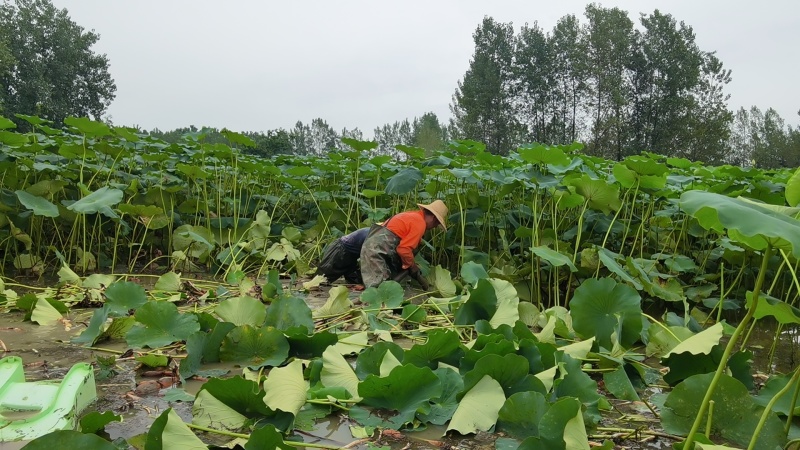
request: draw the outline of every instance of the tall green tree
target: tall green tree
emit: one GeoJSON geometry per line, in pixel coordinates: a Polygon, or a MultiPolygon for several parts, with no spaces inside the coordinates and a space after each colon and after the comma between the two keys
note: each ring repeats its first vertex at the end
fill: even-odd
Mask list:
{"type": "Polygon", "coordinates": [[[700,79],[691,91],[693,101],[689,115],[685,144],[678,148],[689,149],[676,153],[680,156],[713,164],[720,164],[725,160],[727,151],[726,144],[729,138],[731,121],[733,116],[727,105],[730,96],[723,89],[731,81],[731,71],[724,69],[721,61],[713,53],[701,52],[702,60],[700,71],[700,79]]]}
{"type": "Polygon", "coordinates": [[[633,24],[626,12],[618,8],[603,8],[594,4],[586,6],[585,14],[587,18],[586,35],[587,78],[590,94],[587,98],[592,109],[592,129],[589,150],[594,153],[619,159],[627,155],[628,141],[629,95],[631,88],[628,75],[628,70],[634,33],[633,24]]]}
{"type": "Polygon", "coordinates": [[[489,17],[485,17],[473,35],[475,48],[469,67],[463,78],[458,84],[451,105],[453,116],[454,133],[456,137],[473,139],[483,142],[491,152],[505,154],[517,143],[516,135],[519,129],[513,110],[512,99],[514,36],[512,23],[500,23],[489,17]]]}
{"type": "Polygon", "coordinates": [[[516,38],[514,65],[514,86],[513,93],[517,118],[524,130],[524,136],[525,140],[543,143],[559,143],[558,132],[561,128],[556,114],[554,96],[556,89],[556,78],[553,66],[553,53],[547,36],[538,24],[523,26],[516,38]]]}
{"type": "Polygon", "coordinates": [[[0,7],[0,42],[5,42],[12,58],[5,59],[0,49],[0,60],[11,66],[0,74],[0,99],[7,115],[17,113],[36,115],[51,120],[59,126],[67,116],[87,116],[99,120],[115,97],[116,86],[109,72],[109,62],[107,56],[94,53],[91,48],[99,40],[99,35],[91,31],[86,31],[70,19],[66,9],[58,9],[48,0],[16,0],[4,2],[0,7]]]}
{"type": "Polygon", "coordinates": [[[578,19],[575,15],[566,15],[559,19],[552,32],[549,46],[552,52],[553,72],[556,78],[554,92],[552,93],[555,113],[554,126],[557,132],[557,138],[554,143],[571,143],[579,140],[585,131],[586,97],[588,88],[587,77],[586,40],[584,36],[585,32],[578,19]]]}
{"type": "Polygon", "coordinates": [[[415,117],[412,123],[412,145],[430,151],[443,149],[448,139],[447,127],[442,125],[434,112],[428,112],[417,118],[415,117]]]}

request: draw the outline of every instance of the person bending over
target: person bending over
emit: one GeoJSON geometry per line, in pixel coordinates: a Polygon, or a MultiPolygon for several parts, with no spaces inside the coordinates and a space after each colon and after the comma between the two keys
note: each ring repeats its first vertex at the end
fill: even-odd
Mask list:
{"type": "Polygon", "coordinates": [[[361,274],[359,270],[358,262],[363,244],[371,228],[365,227],[339,238],[328,244],[325,248],[315,275],[324,275],[330,284],[343,276],[348,283],[361,284],[361,274]]]}
{"type": "Polygon", "coordinates": [[[419,245],[425,232],[437,226],[441,227],[446,230],[445,219],[449,210],[442,200],[436,200],[429,204],[418,204],[419,210],[403,212],[393,216],[381,225],[372,225],[361,249],[361,272],[363,283],[366,288],[378,286],[383,281],[395,278],[405,270],[420,283],[427,290],[427,284],[421,276],[420,271],[414,260],[414,251],[419,245]]]}

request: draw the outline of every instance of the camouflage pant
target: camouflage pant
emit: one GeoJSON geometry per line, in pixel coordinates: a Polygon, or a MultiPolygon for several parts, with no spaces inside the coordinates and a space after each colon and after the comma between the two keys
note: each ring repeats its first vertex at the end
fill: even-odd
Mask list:
{"type": "Polygon", "coordinates": [[[373,225],[368,236],[364,242],[361,251],[361,272],[365,288],[376,287],[383,281],[393,278],[393,276],[400,272],[402,264],[396,249],[401,239],[383,226],[373,225]]]}
{"type": "Polygon", "coordinates": [[[347,251],[339,238],[327,245],[325,248],[315,275],[324,275],[328,282],[333,282],[343,276],[350,283],[361,283],[361,277],[358,268],[358,261],[359,255],[347,251]]]}

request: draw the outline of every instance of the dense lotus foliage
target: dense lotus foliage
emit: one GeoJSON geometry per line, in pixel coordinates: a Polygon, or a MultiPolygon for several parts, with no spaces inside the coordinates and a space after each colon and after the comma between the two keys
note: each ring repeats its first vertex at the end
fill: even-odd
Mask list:
{"type": "MultiPolygon", "coordinates": [[[[742,341],[751,322],[769,316],[784,328],[799,323],[797,266],[800,259],[800,175],[731,166],[712,167],[646,152],[617,162],[582,155],[580,146],[524,145],[507,156],[491,155],[479,142],[457,141],[437,153],[400,145],[396,154],[376,154],[376,143],[344,139],[346,146],[323,157],[282,155],[268,160],[245,154],[250,139],[224,130],[230,145],[204,143],[202,133],[188,134],[180,144],[168,144],[133,130],[77,118],[66,119],[67,129],[57,131],[38,118],[24,116],[34,131],[15,133],[12,121],[0,118],[0,242],[4,277],[57,276],[54,287],[28,293],[0,286],[6,306],[26,311],[26,318],[46,326],[91,300],[92,318],[74,339],[76,345],[92,345],[105,340],[123,340],[142,357],[176,357],[181,379],[209,377],[195,397],[174,389],[170,399],[193,400],[193,421],[187,425],[172,411],[163,412],[146,434],[147,448],[207,448],[194,432],[224,432],[244,448],[292,448],[295,430],[308,430],[318,418],[345,413],[364,437],[380,428],[401,430],[441,424],[449,435],[501,430],[497,447],[528,449],[589,448],[590,436],[617,400],[639,401],[659,410],[662,430],[709,448],[711,441],[737,448],[779,448],[798,433],[793,421],[799,373],[773,375],[759,392],[753,382],[752,356],[742,341]],[[417,256],[433,291],[410,296],[399,283],[387,282],[354,298],[345,286],[333,286],[324,305],[311,311],[305,297],[320,281],[308,279],[323,245],[333,237],[436,198],[450,206],[447,232],[432,232],[417,256]],[[207,272],[220,279],[215,288],[198,289],[185,274],[207,272]],[[223,377],[205,365],[221,361],[239,364],[243,372],[223,377]],[[131,275],[157,271],[158,281],[146,290],[131,275]],[[662,395],[642,397],[648,385],[672,388],[662,395]],[[723,319],[741,318],[736,329],[723,319]]],[[[28,444],[30,449],[69,439],[80,448],[114,448],[113,443],[78,432],[59,432],[28,444]]],[[[83,432],[99,430],[115,416],[93,413],[85,418],[83,432]]]]}

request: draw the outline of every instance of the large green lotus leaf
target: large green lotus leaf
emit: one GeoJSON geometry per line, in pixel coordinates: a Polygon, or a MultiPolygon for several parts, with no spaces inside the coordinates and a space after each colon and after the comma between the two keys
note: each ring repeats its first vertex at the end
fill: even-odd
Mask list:
{"type": "Polygon", "coordinates": [[[429,333],[427,337],[427,341],[423,344],[416,344],[406,351],[402,362],[405,364],[413,364],[420,367],[428,367],[432,369],[438,368],[440,362],[454,366],[458,366],[460,360],[465,353],[458,334],[454,331],[450,330],[436,330],[429,333]]]}
{"type": "Polygon", "coordinates": [[[593,345],[596,338],[592,336],[592,338],[559,347],[558,350],[564,352],[564,354],[568,355],[576,359],[585,359],[591,350],[593,345]]]}
{"type": "Polygon", "coordinates": [[[249,419],[235,410],[216,398],[206,390],[201,390],[197,395],[192,406],[192,423],[196,425],[226,430],[237,430],[244,426],[249,419]]]}
{"type": "Polygon", "coordinates": [[[794,207],[800,206],[800,168],[798,168],[792,175],[786,183],[785,190],[785,194],[786,200],[789,206],[794,207]]]}
{"type": "Polygon", "coordinates": [[[404,168],[388,179],[385,190],[388,195],[403,195],[407,194],[415,189],[418,183],[424,176],[422,172],[419,169],[412,167],[404,168]]]}
{"type": "Polygon", "coordinates": [[[113,315],[127,315],[129,310],[134,310],[147,303],[147,299],[145,289],[139,284],[132,282],[118,282],[113,283],[105,290],[106,302],[110,307],[109,312],[113,315]]]}
{"type": "Polygon", "coordinates": [[[335,387],[341,387],[346,389],[351,396],[356,397],[358,393],[359,380],[352,368],[342,355],[331,346],[324,351],[322,356],[323,366],[320,376],[321,381],[323,385],[330,388],[335,387]]]}
{"type": "Polygon", "coordinates": [[[183,421],[172,408],[167,408],[152,424],[148,432],[145,447],[148,450],[207,450],[208,446],[200,440],[183,421]]]}
{"type": "Polygon", "coordinates": [[[272,369],[264,383],[264,389],[265,393],[264,400],[265,404],[272,410],[279,410],[291,413],[296,416],[306,401],[307,393],[309,389],[309,382],[304,379],[303,373],[302,360],[295,360],[286,366],[272,369]]]}
{"type": "Polygon", "coordinates": [[[581,194],[573,193],[568,191],[556,190],[553,194],[555,201],[559,210],[565,210],[574,208],[584,205],[585,199],[581,194]]]}
{"type": "Polygon", "coordinates": [[[280,449],[285,450],[293,450],[297,448],[288,444],[284,441],[281,433],[272,424],[267,424],[266,426],[258,427],[251,433],[250,437],[244,447],[245,450],[280,449]]]}
{"type": "Polygon", "coordinates": [[[546,146],[539,144],[531,144],[520,147],[518,150],[519,156],[528,163],[545,165],[547,164],[562,165],[566,165],[570,163],[570,160],[560,147],[550,146],[546,146]]]}
{"type": "MultiPolygon", "coordinates": [[[[774,317],[776,321],[784,325],[789,324],[800,324],[800,309],[771,296],[762,293],[759,297],[760,299],[756,309],[754,317],[758,319],[769,316],[774,317]]],[[[753,291],[746,291],[746,307],[749,308],[752,302],[753,291]]]]}
{"type": "Polygon", "coordinates": [[[150,301],[138,308],[135,314],[137,323],[128,331],[126,338],[128,345],[134,348],[141,348],[145,347],[156,348],[185,340],[193,333],[199,331],[200,326],[196,316],[191,314],[180,314],[176,306],[172,303],[160,301],[150,301]]]}
{"type": "Polygon", "coordinates": [[[623,164],[630,169],[641,175],[661,176],[666,174],[669,172],[669,168],[665,165],[656,161],[649,157],[645,156],[634,155],[628,157],[623,160],[623,164]]]}
{"type": "Polygon", "coordinates": [[[538,392],[519,392],[508,397],[503,406],[499,411],[497,423],[497,430],[505,432],[515,438],[524,439],[530,436],[539,436],[538,426],[541,419],[550,407],[543,394],[538,392]]]}
{"type": "Polygon", "coordinates": [[[605,385],[609,392],[617,398],[623,400],[636,401],[640,401],[639,397],[630,380],[630,379],[623,366],[621,366],[611,372],[606,372],[603,374],[603,378],[605,385]]]}
{"type": "Polygon", "coordinates": [[[224,300],[217,305],[214,311],[222,320],[232,323],[237,326],[248,325],[255,327],[259,327],[265,323],[266,311],[265,305],[259,300],[245,295],[246,296],[235,297],[224,300]]]}
{"type": "Polygon", "coordinates": [[[575,331],[584,338],[595,336],[599,344],[609,350],[613,348],[612,333],[616,333],[620,343],[623,347],[628,348],[638,341],[642,328],[641,313],[641,298],[635,290],[627,285],[621,284],[610,278],[585,280],[575,291],[569,305],[575,331]]]}
{"type": "Polygon", "coordinates": [[[282,332],[272,327],[265,327],[257,328],[247,325],[242,325],[235,328],[228,333],[222,342],[220,353],[220,360],[225,361],[242,362],[246,363],[252,368],[268,366],[278,366],[284,362],[288,356],[289,344],[282,332]]]}
{"type": "MultiPolygon", "coordinates": [[[[712,433],[719,435],[728,440],[739,445],[746,446],[750,441],[764,408],[756,404],[745,386],[735,378],[722,374],[711,398],[714,402],[714,409],[711,424],[712,433]]],[[[662,409],[662,424],[666,432],[683,436],[688,434],[697,415],[700,404],[708,389],[714,373],[691,376],[679,384],[669,393],[662,409]]],[[[757,439],[755,448],[764,449],[782,448],[785,440],[782,424],[775,413],[770,413],[757,439]]]]}
{"type": "Polygon", "coordinates": [[[800,221],[768,209],[756,204],[710,192],[693,190],[686,192],[681,196],[680,205],[683,210],[697,219],[701,226],[722,233],[726,229],[731,239],[757,250],[764,250],[769,242],[773,247],[792,253],[795,258],[800,258],[800,221]]]}
{"type": "Polygon", "coordinates": [[[469,290],[469,298],[461,305],[457,309],[454,316],[454,323],[457,325],[472,325],[479,320],[490,320],[497,309],[497,299],[496,292],[493,285],[486,279],[479,279],[475,287],[469,290]]]}
{"type": "MultiPolygon", "coordinates": [[[[758,394],[754,399],[756,403],[764,407],[768,405],[769,401],[782,389],[788,384],[791,379],[791,374],[783,374],[781,375],[774,375],[769,378],[763,388],[759,390],[758,394]]],[[[793,416],[800,414],[800,405],[792,405],[792,394],[798,385],[796,381],[788,392],[778,399],[773,407],[773,411],[784,416],[788,416],[789,412],[793,409],[793,416]]]]}
{"type": "Polygon", "coordinates": [[[440,396],[431,399],[430,411],[426,413],[417,413],[420,420],[436,425],[444,425],[447,421],[451,419],[459,403],[457,397],[464,387],[463,380],[458,372],[449,368],[438,368],[434,372],[441,382],[442,388],[442,392],[440,396]]]}
{"type": "Polygon", "coordinates": [[[398,345],[392,342],[378,342],[364,350],[357,358],[355,371],[359,378],[363,380],[368,375],[380,375],[380,371],[381,365],[385,358],[387,352],[392,354],[397,360],[402,361],[404,357],[404,350],[398,345]]]}
{"type": "Polygon", "coordinates": [[[62,317],[61,313],[45,299],[39,298],[36,302],[31,314],[31,321],[38,323],[40,325],[52,325],[63,318],[62,317]]]}
{"type": "Polygon", "coordinates": [[[22,447],[20,447],[26,450],[42,450],[65,449],[98,450],[118,450],[117,447],[110,442],[94,434],[86,434],[78,431],[70,430],[57,430],[48,433],[31,441],[22,447]]]}
{"type": "Polygon", "coordinates": [[[469,349],[465,351],[464,355],[460,362],[459,367],[460,372],[465,373],[474,369],[476,363],[481,359],[489,355],[503,356],[516,353],[515,341],[508,340],[501,335],[484,335],[479,337],[473,343],[469,349]]]}
{"type": "Polygon", "coordinates": [[[87,117],[73,117],[71,116],[64,119],[64,124],[68,126],[73,127],[83,134],[94,137],[109,136],[112,134],[108,125],[102,122],[92,120],[87,117]]]}
{"type": "Polygon", "coordinates": [[[27,208],[33,211],[34,215],[49,217],[59,217],[59,212],[57,206],[52,203],[45,198],[33,195],[25,191],[17,190],[15,192],[21,204],[27,208]]]}
{"type": "Polygon", "coordinates": [[[502,325],[513,326],[519,319],[519,306],[520,300],[515,287],[509,281],[491,278],[488,280],[494,288],[497,300],[496,310],[488,323],[494,328],[498,328],[502,325]]]}
{"type": "Polygon", "coordinates": [[[70,205],[66,205],[68,210],[82,214],[91,214],[101,212],[107,215],[111,207],[119,203],[123,197],[123,191],[105,186],[95,191],[70,205]]]}
{"type": "Polygon", "coordinates": [[[80,429],[82,433],[90,434],[94,434],[98,432],[103,431],[106,425],[112,422],[122,422],[122,417],[110,411],[106,411],[102,413],[95,411],[93,411],[80,418],[80,429]]]}
{"type": "Polygon", "coordinates": [[[352,307],[352,302],[348,297],[349,291],[346,286],[335,286],[330,289],[329,293],[329,297],[325,304],[319,308],[313,311],[312,317],[316,318],[321,318],[340,315],[349,311],[352,307]]]}
{"type": "Polygon", "coordinates": [[[338,336],[334,333],[327,331],[317,332],[309,335],[305,327],[296,327],[283,331],[290,345],[290,356],[308,359],[321,357],[325,349],[330,346],[335,345],[338,341],[338,336]]]}
{"type": "Polygon", "coordinates": [[[507,397],[519,392],[534,391],[545,393],[545,387],[539,379],[529,374],[529,362],[525,357],[514,354],[499,355],[495,354],[489,354],[478,360],[472,369],[464,375],[464,391],[471,390],[486,374],[498,382],[507,397]]]}
{"type": "Polygon", "coordinates": [[[456,286],[452,279],[450,272],[439,265],[434,267],[434,285],[440,294],[445,297],[454,297],[456,294],[456,286]]]}
{"type": "Polygon", "coordinates": [[[489,278],[488,274],[483,266],[477,263],[469,261],[462,266],[461,271],[461,276],[465,281],[473,286],[477,284],[479,280],[489,278]]]}
{"type": "Polygon", "coordinates": [[[204,383],[197,395],[205,391],[211,396],[232,410],[246,417],[256,419],[273,416],[275,412],[269,409],[264,402],[265,391],[260,386],[257,382],[245,379],[239,375],[229,378],[210,378],[208,382],[204,383]]]}
{"type": "Polygon", "coordinates": [[[503,389],[499,383],[489,375],[485,375],[464,395],[448,426],[447,431],[454,430],[464,435],[481,431],[487,431],[494,427],[497,421],[499,412],[506,400],[503,389]]]}
{"type": "Polygon", "coordinates": [[[584,413],[591,423],[596,423],[600,420],[599,403],[602,398],[597,392],[597,383],[584,372],[581,369],[581,365],[579,361],[567,355],[564,355],[558,358],[556,365],[559,367],[560,374],[559,378],[554,380],[553,392],[556,398],[569,397],[577,397],[586,407],[584,413]]]}
{"type": "Polygon", "coordinates": [[[577,193],[583,196],[586,200],[590,208],[601,211],[605,214],[610,214],[612,210],[615,211],[621,207],[621,202],[619,198],[619,192],[616,186],[609,185],[605,180],[593,179],[585,174],[580,178],[571,180],[570,184],[575,187],[577,193]]]}
{"type": "Polygon", "coordinates": [[[342,355],[354,354],[358,354],[368,347],[368,333],[366,331],[346,335],[348,334],[338,334],[338,342],[332,347],[342,355]]]}
{"type": "Polygon", "coordinates": [[[386,307],[393,308],[399,307],[403,303],[404,293],[403,287],[397,282],[392,280],[382,282],[378,287],[371,287],[364,290],[361,296],[361,301],[368,305],[368,309],[378,309],[385,305],[386,307]]]}
{"type": "Polygon", "coordinates": [[[183,381],[194,375],[201,374],[201,364],[219,362],[219,356],[221,344],[228,332],[235,328],[234,324],[227,322],[218,322],[210,332],[199,331],[189,336],[186,340],[186,348],[187,356],[181,360],[179,368],[179,373],[183,381]]]}
{"type": "Polygon", "coordinates": [[[686,339],[664,355],[664,359],[673,354],[678,354],[687,352],[694,355],[710,353],[713,347],[717,345],[722,337],[724,329],[721,323],[718,323],[686,339]]]}
{"type": "Polygon", "coordinates": [[[577,268],[569,257],[546,246],[536,246],[531,248],[531,251],[536,255],[548,262],[552,266],[557,267],[567,265],[572,272],[576,272],[577,268]]]}
{"type": "Polygon", "coordinates": [[[442,392],[441,382],[430,368],[422,368],[409,364],[395,367],[386,377],[380,377],[373,375],[369,375],[358,386],[358,392],[362,399],[361,403],[365,405],[398,412],[387,421],[393,429],[398,429],[413,420],[417,412],[426,413],[430,411],[429,401],[440,396],[442,392]]]}

